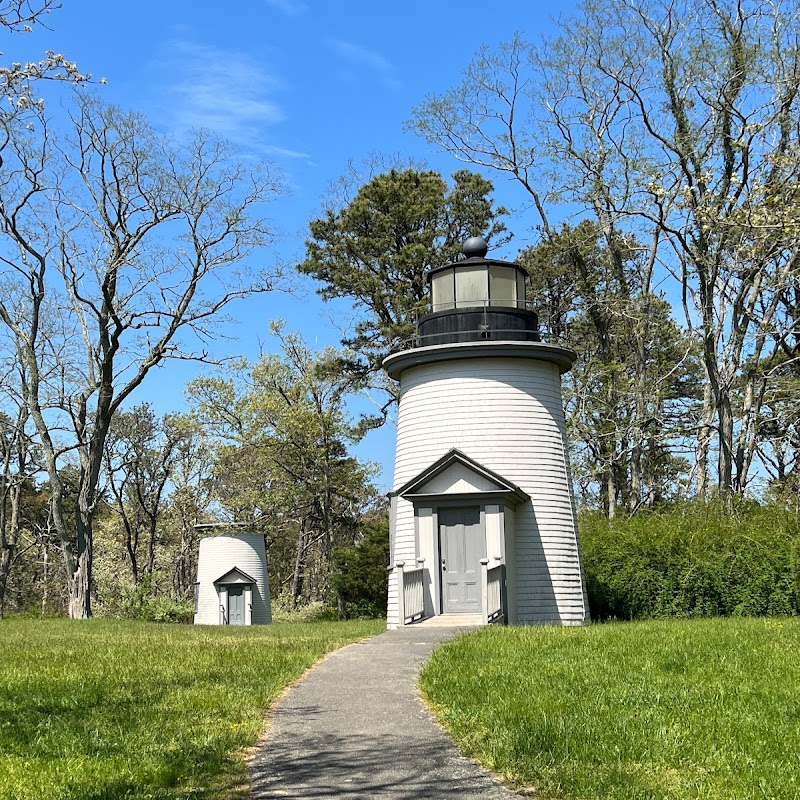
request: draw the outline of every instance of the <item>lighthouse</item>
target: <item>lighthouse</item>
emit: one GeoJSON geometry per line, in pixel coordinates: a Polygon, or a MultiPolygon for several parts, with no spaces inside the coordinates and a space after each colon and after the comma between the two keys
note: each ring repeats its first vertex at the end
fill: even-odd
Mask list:
{"type": "Polygon", "coordinates": [[[582,625],[589,620],[568,458],[561,380],[577,358],[572,350],[540,340],[537,316],[526,301],[526,273],[518,264],[487,258],[487,244],[477,236],[463,244],[463,259],[429,271],[430,311],[419,319],[414,339],[384,360],[384,368],[400,384],[394,481],[390,497],[390,570],[387,611],[388,628],[417,623],[481,624],[486,623],[582,625]]]}

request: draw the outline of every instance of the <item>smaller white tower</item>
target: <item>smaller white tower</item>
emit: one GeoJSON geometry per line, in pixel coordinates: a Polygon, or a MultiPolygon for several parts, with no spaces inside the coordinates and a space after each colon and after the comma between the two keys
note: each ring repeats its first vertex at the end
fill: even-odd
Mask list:
{"type": "Polygon", "coordinates": [[[464,259],[429,272],[431,311],[419,320],[415,340],[385,359],[384,368],[400,383],[394,487],[390,495],[390,573],[387,620],[389,628],[442,614],[456,621],[578,625],[589,621],[568,459],[560,380],[577,358],[572,350],[540,341],[537,316],[526,301],[526,273],[519,265],[486,258],[487,244],[476,236],[464,243],[464,259]]]}
{"type": "Polygon", "coordinates": [[[242,533],[234,535],[223,535],[204,538],[199,542],[198,573],[195,588],[195,609],[194,624],[221,625],[237,625],[268,624],[272,622],[264,535],[255,533],[242,533]]]}

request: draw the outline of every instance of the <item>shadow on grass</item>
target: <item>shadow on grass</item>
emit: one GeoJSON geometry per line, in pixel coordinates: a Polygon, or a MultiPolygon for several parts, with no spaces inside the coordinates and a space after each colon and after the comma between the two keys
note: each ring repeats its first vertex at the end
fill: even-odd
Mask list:
{"type": "Polygon", "coordinates": [[[80,787],[76,789],[69,788],[66,796],[71,800],[131,800],[135,798],[146,798],[152,800],[250,800],[251,795],[247,786],[234,786],[223,783],[201,788],[177,787],[143,787],[130,782],[115,781],[100,788],[80,787]]]}
{"type": "MultiPolygon", "coordinates": [[[[66,780],[59,782],[61,793],[57,796],[74,800],[119,800],[134,798],[147,798],[151,800],[249,800],[249,788],[243,785],[248,780],[247,765],[244,759],[220,753],[219,747],[189,747],[167,755],[147,758],[147,763],[138,765],[139,772],[135,775],[125,775],[128,766],[113,758],[109,759],[100,758],[83,761],[87,771],[82,771],[80,763],[73,765],[66,780]]],[[[55,757],[36,759],[36,772],[47,782],[57,769],[63,777],[63,761],[55,757]],[[49,764],[54,764],[54,771],[50,771],[49,764]]],[[[11,795],[19,800],[37,800],[36,787],[30,786],[20,795],[11,795]]]]}

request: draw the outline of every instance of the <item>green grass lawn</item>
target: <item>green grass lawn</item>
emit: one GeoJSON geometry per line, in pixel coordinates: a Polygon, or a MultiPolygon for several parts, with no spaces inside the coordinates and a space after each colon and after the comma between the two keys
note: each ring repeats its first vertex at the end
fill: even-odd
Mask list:
{"type": "Polygon", "coordinates": [[[10,619],[0,622],[0,800],[116,800],[120,798],[231,798],[243,794],[235,789],[247,779],[242,749],[253,744],[262,732],[264,712],[274,698],[316,660],[337,647],[383,630],[385,622],[279,624],[249,628],[217,628],[100,621],[10,619]]]}
{"type": "Polygon", "coordinates": [[[723,619],[598,625],[583,629],[492,627],[447,644],[433,655],[420,679],[424,695],[465,752],[500,774],[514,786],[545,800],[556,798],[619,800],[623,798],[701,798],[708,800],[800,798],[800,618],[779,619],[723,619]]]}

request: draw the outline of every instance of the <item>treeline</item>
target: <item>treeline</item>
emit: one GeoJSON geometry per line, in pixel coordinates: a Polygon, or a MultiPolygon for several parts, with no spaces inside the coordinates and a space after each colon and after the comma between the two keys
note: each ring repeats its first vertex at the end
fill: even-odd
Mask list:
{"type": "MultiPolygon", "coordinates": [[[[147,403],[115,413],[105,443],[94,524],[91,596],[94,613],[162,620],[190,619],[200,537],[244,529],[264,533],[268,547],[270,582],[276,606],[292,609],[312,603],[337,607],[342,617],[354,613],[380,614],[384,611],[388,536],[385,509],[371,482],[375,467],[353,458],[348,447],[358,436],[346,413],[345,402],[353,386],[339,368],[340,358],[334,350],[312,353],[298,336],[281,334],[282,352],[196,380],[187,389],[192,411],[158,417],[147,403]]],[[[6,458],[5,495],[0,501],[4,561],[0,576],[0,601],[7,610],[61,613],[69,610],[63,544],[53,526],[51,485],[38,481],[35,440],[14,438],[15,427],[4,419],[3,453],[24,456],[17,464],[6,458]]],[[[64,514],[68,526],[75,525],[80,479],[75,465],[60,469],[64,514]]]]}
{"type": "MultiPolygon", "coordinates": [[[[311,226],[298,273],[314,278],[323,298],[351,298],[355,316],[340,350],[317,352],[277,327],[282,352],[225,372],[211,372],[190,386],[191,414],[160,419],[134,401],[144,380],[172,359],[210,360],[206,342],[229,303],[280,287],[284,274],[256,267],[273,237],[263,204],[281,196],[283,182],[272,166],[245,159],[212,134],[197,131],[180,143],[160,135],[141,116],[109,106],[83,90],[70,93],[58,122],[48,116],[37,89],[52,69],[68,84],[87,80],[69,61],[0,71],[12,103],[0,105],[0,394],[3,471],[0,499],[0,597],[10,591],[15,605],[65,608],[72,617],[91,616],[93,600],[106,607],[158,597],[186,600],[199,524],[232,519],[268,536],[272,586],[290,602],[358,602],[337,564],[366,566],[382,506],[371,485],[372,469],[352,456],[351,444],[391,415],[398,391],[379,366],[383,357],[414,333],[415,318],[426,310],[427,271],[454,259],[467,236],[481,234],[493,248],[509,248],[508,211],[494,203],[489,175],[512,178],[530,209],[520,228],[530,244],[515,255],[530,275],[530,300],[540,315],[544,338],[575,348],[579,360],[564,380],[574,475],[580,503],[610,520],[656,514],[678,503],[718,504],[731,517],[746,496],[797,511],[800,483],[800,55],[798,0],[769,3],[706,0],[586,0],[551,39],[533,45],[522,38],[478,52],[458,85],[415,109],[409,127],[474,170],[458,170],[450,181],[435,171],[380,158],[338,185],[311,226]],[[347,416],[349,397],[371,390],[377,413],[356,421],[347,416]]],[[[5,15],[0,28],[21,30],[21,18],[5,15]]]]}
{"type": "Polygon", "coordinates": [[[457,159],[513,180],[528,200],[541,242],[524,254],[548,332],[577,347],[581,360],[572,378],[573,434],[580,450],[575,473],[587,501],[597,503],[609,517],[672,497],[719,495],[727,507],[765,478],[777,496],[796,497],[798,489],[799,268],[800,236],[800,49],[797,38],[800,8],[795,0],[729,2],[722,0],[584,0],[573,14],[559,17],[556,34],[536,43],[519,36],[497,47],[481,47],[454,88],[425,100],[414,112],[409,127],[457,159]]]}
{"type": "MultiPolygon", "coordinates": [[[[354,547],[366,518],[381,513],[370,482],[371,468],[350,456],[348,446],[355,436],[344,410],[345,397],[358,388],[350,376],[337,375],[337,359],[330,353],[311,354],[297,338],[283,337],[283,352],[225,375],[212,374],[189,389],[196,401],[191,414],[155,417],[150,407],[135,404],[140,385],[175,359],[214,364],[207,345],[231,303],[282,287],[282,274],[265,249],[274,239],[265,206],[285,192],[282,177],[272,164],[242,153],[211,132],[199,130],[177,137],[164,136],[140,114],[116,108],[86,87],[92,78],[63,56],[49,53],[45,59],[0,68],[5,100],[0,107],[0,529],[0,606],[65,611],[73,618],[91,617],[94,611],[144,613],[155,603],[159,614],[170,614],[169,603],[185,603],[194,579],[198,526],[231,519],[268,536],[274,590],[296,601],[329,600],[336,547],[354,547]]],[[[4,2],[0,32],[12,36],[34,28],[57,6],[48,0],[38,3],[4,2]]]]}
{"type": "Polygon", "coordinates": [[[731,3],[714,0],[585,0],[573,15],[560,18],[556,35],[535,44],[519,36],[497,47],[481,47],[455,87],[417,106],[408,127],[461,162],[481,168],[456,172],[449,187],[437,173],[400,164],[377,175],[369,163],[365,185],[338,192],[312,227],[301,271],[320,280],[322,297],[351,297],[360,315],[354,335],[345,341],[357,353],[350,369],[391,391],[378,367],[382,356],[413,334],[415,317],[424,311],[426,269],[451,261],[466,234],[483,233],[492,248],[506,243],[506,209],[494,206],[486,173],[513,180],[529,210],[523,229],[535,241],[516,255],[530,275],[530,300],[540,316],[545,339],[575,348],[580,359],[565,379],[575,481],[582,503],[611,518],[694,498],[719,500],[731,512],[737,497],[754,496],[794,504],[800,489],[800,193],[800,7],[796,1],[731,3]]]}

